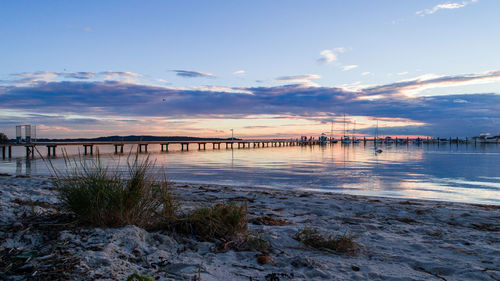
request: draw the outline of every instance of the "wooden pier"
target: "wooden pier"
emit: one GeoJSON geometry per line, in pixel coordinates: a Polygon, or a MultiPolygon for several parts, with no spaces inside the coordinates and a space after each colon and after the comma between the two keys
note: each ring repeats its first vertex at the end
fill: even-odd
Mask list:
{"type": "Polygon", "coordinates": [[[26,158],[35,158],[35,151],[39,147],[45,146],[47,149],[46,157],[56,157],[56,147],[67,146],[79,146],[83,148],[83,155],[93,155],[95,146],[114,146],[114,154],[120,154],[124,153],[124,145],[136,145],[138,153],[148,153],[148,145],[160,145],[160,152],[169,152],[169,145],[181,145],[181,151],[188,151],[191,145],[197,145],[199,150],[206,150],[207,144],[211,144],[213,150],[221,150],[221,143],[227,149],[234,149],[236,144],[238,148],[280,147],[283,146],[310,145],[314,145],[320,143],[317,141],[307,141],[274,139],[274,140],[230,140],[190,141],[138,141],[116,142],[38,142],[27,144],[19,144],[9,143],[0,145],[3,159],[12,158],[12,153],[13,147],[20,147],[24,146],[26,149],[26,158]]]}
{"type": "MultiPolygon", "coordinates": [[[[0,150],[2,155],[2,159],[12,158],[12,153],[13,147],[20,147],[24,146],[26,150],[26,158],[35,158],[35,149],[40,153],[42,152],[36,148],[43,146],[47,148],[47,157],[56,157],[56,148],[59,146],[78,146],[83,147],[83,155],[94,154],[94,146],[114,146],[114,154],[124,154],[124,145],[136,145],[138,153],[148,153],[148,145],[160,145],[160,152],[168,152],[171,145],[180,145],[180,151],[189,151],[191,145],[197,145],[198,150],[206,150],[207,144],[211,144],[213,150],[220,150],[222,145],[227,149],[263,148],[268,147],[304,146],[319,145],[324,145],[325,142],[321,142],[316,138],[310,138],[308,139],[268,139],[228,140],[212,140],[202,141],[198,140],[190,141],[148,141],[102,142],[38,142],[27,144],[13,144],[15,143],[0,144],[0,150]]],[[[395,145],[407,145],[411,143],[416,145],[425,144],[449,145],[454,144],[476,144],[476,140],[468,139],[450,138],[446,139],[434,138],[419,138],[415,139],[403,138],[391,139],[391,143],[395,145]]],[[[334,138],[332,139],[328,138],[326,143],[332,145],[337,143],[343,145],[356,145],[353,143],[343,143],[339,140],[334,138]]],[[[361,138],[361,143],[373,142],[374,138],[361,138]]],[[[379,142],[389,144],[386,139],[378,139],[379,142]]]]}

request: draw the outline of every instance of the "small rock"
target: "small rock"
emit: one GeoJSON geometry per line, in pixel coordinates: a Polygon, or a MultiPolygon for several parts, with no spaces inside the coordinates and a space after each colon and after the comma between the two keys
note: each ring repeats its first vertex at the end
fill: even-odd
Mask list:
{"type": "Polygon", "coordinates": [[[273,261],[268,254],[262,254],[257,257],[257,262],[262,265],[266,264],[270,262],[274,262],[273,261]]]}
{"type": "Polygon", "coordinates": [[[354,265],[350,267],[353,269],[351,270],[356,271],[360,271],[360,268],[357,266],[354,265]]]}

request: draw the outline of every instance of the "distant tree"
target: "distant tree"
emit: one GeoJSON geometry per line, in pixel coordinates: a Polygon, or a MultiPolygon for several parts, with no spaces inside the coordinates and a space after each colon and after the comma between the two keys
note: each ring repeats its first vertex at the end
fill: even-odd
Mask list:
{"type": "Polygon", "coordinates": [[[0,132],[0,143],[3,144],[8,143],[9,139],[8,138],[5,134],[0,132]]]}

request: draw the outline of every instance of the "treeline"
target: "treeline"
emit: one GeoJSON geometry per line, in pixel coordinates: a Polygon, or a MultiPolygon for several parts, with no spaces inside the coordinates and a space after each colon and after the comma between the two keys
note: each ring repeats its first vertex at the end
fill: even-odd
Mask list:
{"type": "MultiPolygon", "coordinates": [[[[41,138],[37,139],[37,142],[100,142],[111,141],[115,142],[120,141],[201,141],[224,140],[229,140],[232,138],[201,138],[197,137],[177,136],[151,136],[143,135],[139,136],[133,135],[128,136],[111,136],[92,138],[75,138],[55,139],[41,138]]],[[[236,137],[234,140],[238,140],[236,137]]]]}

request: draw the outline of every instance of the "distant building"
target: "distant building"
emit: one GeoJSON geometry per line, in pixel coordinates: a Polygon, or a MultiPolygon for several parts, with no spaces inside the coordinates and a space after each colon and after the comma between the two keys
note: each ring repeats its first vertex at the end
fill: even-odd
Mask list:
{"type": "Polygon", "coordinates": [[[31,143],[36,141],[36,125],[17,125],[16,128],[16,143],[20,144],[23,143],[31,143]],[[23,136],[23,128],[24,130],[24,139],[23,136]]]}

